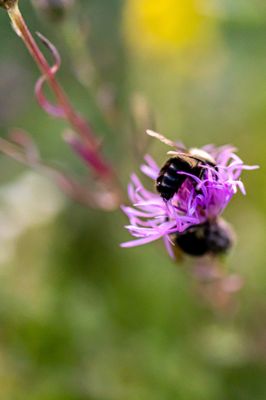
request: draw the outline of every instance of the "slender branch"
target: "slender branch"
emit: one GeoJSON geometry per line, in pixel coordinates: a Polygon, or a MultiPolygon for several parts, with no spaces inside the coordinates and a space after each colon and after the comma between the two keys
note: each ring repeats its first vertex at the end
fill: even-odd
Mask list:
{"type": "Polygon", "coordinates": [[[59,169],[44,162],[41,158],[35,145],[28,134],[22,131],[15,131],[10,134],[10,139],[4,139],[0,137],[0,152],[22,164],[30,167],[43,173],[53,179],[62,191],[73,200],[85,206],[96,209],[100,209],[106,211],[111,211],[117,208],[118,200],[116,192],[110,191],[105,187],[99,184],[97,190],[91,190],[91,185],[80,182],[66,172],[59,169]]]}
{"type": "Polygon", "coordinates": [[[68,97],[61,86],[57,81],[54,73],[38,46],[27,26],[23,17],[19,9],[17,0],[0,0],[0,5],[6,9],[12,22],[14,28],[16,32],[21,38],[38,66],[41,72],[48,82],[56,98],[59,105],[64,111],[64,116],[73,128],[80,136],[83,142],[86,147],[87,151],[91,153],[91,157],[94,161],[91,166],[95,173],[102,179],[109,181],[115,180],[115,175],[111,166],[104,160],[99,152],[99,141],[95,137],[91,128],[87,121],[74,109],[68,97]]]}

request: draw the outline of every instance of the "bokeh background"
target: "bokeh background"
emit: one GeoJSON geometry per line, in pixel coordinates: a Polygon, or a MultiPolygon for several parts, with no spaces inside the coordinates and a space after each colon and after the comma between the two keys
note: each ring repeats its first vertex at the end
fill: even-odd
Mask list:
{"type": "MultiPolygon", "coordinates": [[[[21,0],[21,9],[33,32],[42,31],[60,50],[63,62],[59,77],[76,107],[86,115],[96,131],[104,140],[104,150],[115,164],[125,190],[130,172],[137,169],[144,151],[148,151],[162,163],[166,149],[159,143],[146,141],[144,130],[153,127],[173,139],[183,140],[188,146],[199,146],[209,142],[218,144],[231,143],[239,148],[241,157],[249,164],[260,164],[260,170],[242,175],[249,195],[235,197],[225,215],[234,226],[238,236],[237,245],[227,259],[224,268],[242,275],[246,284],[236,297],[236,305],[229,311],[218,310],[199,296],[195,282],[184,265],[172,263],[160,242],[129,250],[119,249],[119,242],[130,239],[123,226],[127,221],[119,210],[109,213],[88,209],[67,199],[47,177],[23,167],[1,155],[0,162],[0,394],[4,400],[240,400],[266,400],[266,298],[265,240],[266,186],[265,172],[266,80],[266,5],[264,0],[76,0],[63,16],[51,14],[45,7],[46,0],[32,2],[21,0]]],[[[83,179],[88,172],[61,139],[66,124],[46,115],[35,102],[33,87],[39,72],[13,31],[3,10],[0,14],[0,130],[3,137],[14,127],[23,128],[33,136],[44,158],[83,179]]]]}

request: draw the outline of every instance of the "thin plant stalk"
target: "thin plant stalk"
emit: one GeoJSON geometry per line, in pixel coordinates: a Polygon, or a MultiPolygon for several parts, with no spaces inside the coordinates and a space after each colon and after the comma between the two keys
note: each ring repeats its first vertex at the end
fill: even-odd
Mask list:
{"type": "Polygon", "coordinates": [[[92,160],[91,166],[97,176],[102,180],[113,181],[115,182],[115,175],[112,167],[102,156],[99,151],[99,141],[95,136],[89,124],[73,107],[68,97],[61,86],[56,79],[54,73],[43,54],[39,48],[28,27],[18,7],[18,1],[14,1],[10,0],[3,3],[0,0],[0,3],[7,11],[16,32],[23,41],[39,68],[41,72],[49,84],[55,96],[60,109],[64,111],[64,118],[66,118],[76,133],[78,133],[86,147],[86,151],[90,152],[92,160]]]}

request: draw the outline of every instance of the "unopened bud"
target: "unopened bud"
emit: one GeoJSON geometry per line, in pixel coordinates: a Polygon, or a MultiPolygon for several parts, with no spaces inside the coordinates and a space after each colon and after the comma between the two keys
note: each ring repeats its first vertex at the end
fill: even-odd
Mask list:
{"type": "Polygon", "coordinates": [[[48,18],[53,19],[57,19],[55,20],[61,19],[70,8],[73,4],[75,0],[33,0],[33,3],[36,8],[42,12],[47,15],[48,18]]]}
{"type": "Polygon", "coordinates": [[[8,10],[15,6],[16,4],[17,6],[18,0],[0,0],[0,7],[5,8],[7,10],[8,10]]]}

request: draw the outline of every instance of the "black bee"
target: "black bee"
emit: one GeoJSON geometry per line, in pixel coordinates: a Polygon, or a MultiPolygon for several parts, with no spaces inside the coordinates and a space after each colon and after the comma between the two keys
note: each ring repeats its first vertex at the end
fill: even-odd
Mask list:
{"type": "Polygon", "coordinates": [[[202,224],[192,226],[187,229],[181,233],[176,233],[171,236],[174,245],[179,247],[183,252],[191,256],[203,256],[208,254],[217,255],[225,253],[231,248],[234,241],[234,237],[231,228],[224,221],[220,220],[221,221],[208,221],[202,224]]]}
{"type": "Polygon", "coordinates": [[[156,189],[160,194],[162,198],[166,200],[170,200],[178,191],[181,187],[184,182],[188,177],[185,175],[178,174],[178,171],[184,172],[192,174],[201,179],[203,175],[205,170],[203,167],[205,165],[209,165],[215,167],[216,164],[214,159],[206,152],[202,150],[198,149],[192,149],[187,152],[182,152],[174,151],[167,153],[173,155],[173,157],[169,158],[163,166],[160,171],[158,177],[156,181],[156,189]]]}

